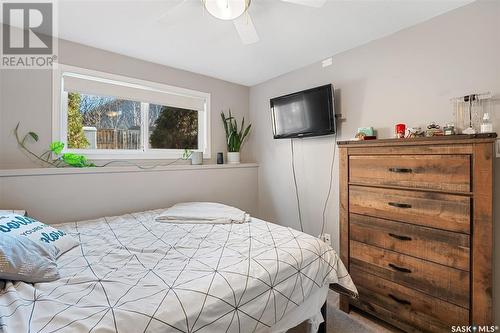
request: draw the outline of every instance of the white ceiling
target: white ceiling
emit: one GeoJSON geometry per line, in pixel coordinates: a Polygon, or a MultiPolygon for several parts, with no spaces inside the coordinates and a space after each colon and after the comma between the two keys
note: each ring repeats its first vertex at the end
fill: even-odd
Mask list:
{"type": "Polygon", "coordinates": [[[242,44],[232,22],[219,20],[204,11],[201,0],[123,1],[73,1],[59,1],[59,36],[65,39],[126,55],[250,86],[257,84],[272,78],[390,34],[471,2],[466,0],[445,0],[339,1],[329,1],[321,8],[312,8],[274,0],[252,0],[249,11],[260,38],[259,43],[248,45],[242,44]]]}

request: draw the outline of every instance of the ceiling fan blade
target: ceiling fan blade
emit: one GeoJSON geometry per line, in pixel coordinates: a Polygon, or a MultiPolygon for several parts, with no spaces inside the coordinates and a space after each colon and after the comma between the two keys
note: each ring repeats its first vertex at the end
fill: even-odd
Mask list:
{"type": "Polygon", "coordinates": [[[328,0],[281,0],[281,1],[295,4],[318,8],[322,7],[327,1],[328,0]]]}
{"type": "Polygon", "coordinates": [[[234,25],[238,33],[243,44],[247,45],[255,43],[259,41],[260,39],[257,32],[252,20],[248,12],[233,20],[234,25]]]}

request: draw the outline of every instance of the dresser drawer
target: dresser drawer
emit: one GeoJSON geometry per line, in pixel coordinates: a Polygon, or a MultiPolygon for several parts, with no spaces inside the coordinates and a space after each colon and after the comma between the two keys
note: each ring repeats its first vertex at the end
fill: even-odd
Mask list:
{"type": "Polygon", "coordinates": [[[354,282],[358,289],[360,296],[359,304],[361,308],[370,312],[409,331],[416,331],[415,328],[427,332],[450,332],[450,326],[455,325],[469,325],[469,310],[450,303],[429,296],[417,291],[360,270],[353,266],[350,272],[354,282]]]}
{"type": "Polygon", "coordinates": [[[469,234],[470,232],[470,224],[471,202],[469,197],[457,195],[429,192],[398,190],[369,187],[349,185],[349,212],[365,215],[399,221],[469,234]]]}
{"type": "Polygon", "coordinates": [[[355,241],[350,241],[350,266],[355,266],[365,271],[383,278],[439,298],[465,308],[469,308],[469,272],[464,271],[423,260],[395,252],[376,247],[355,241]]]}
{"type": "Polygon", "coordinates": [[[471,182],[470,178],[471,166],[469,155],[398,155],[358,156],[354,155],[349,157],[349,181],[355,183],[371,185],[398,186],[446,191],[467,192],[471,190],[470,186],[471,182]]]}
{"type": "Polygon", "coordinates": [[[372,245],[420,258],[462,270],[469,271],[470,257],[470,244],[469,235],[420,226],[351,213],[349,216],[350,235],[350,239],[372,245]]]}

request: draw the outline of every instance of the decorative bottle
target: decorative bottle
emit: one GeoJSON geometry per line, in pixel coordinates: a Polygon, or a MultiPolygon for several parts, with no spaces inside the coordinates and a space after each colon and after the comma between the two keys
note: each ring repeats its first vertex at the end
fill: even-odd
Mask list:
{"type": "Polygon", "coordinates": [[[485,112],[480,126],[480,132],[483,133],[492,133],[493,131],[493,125],[490,119],[490,116],[488,112],[485,112]]]}

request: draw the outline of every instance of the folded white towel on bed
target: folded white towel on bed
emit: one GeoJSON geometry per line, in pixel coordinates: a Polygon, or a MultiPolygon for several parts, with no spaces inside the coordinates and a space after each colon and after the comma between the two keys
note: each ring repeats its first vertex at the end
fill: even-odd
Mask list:
{"type": "Polygon", "coordinates": [[[160,214],[156,219],[156,221],[174,223],[194,223],[201,224],[205,223],[210,224],[240,223],[249,222],[250,220],[250,215],[243,211],[237,208],[218,203],[206,202],[188,202],[186,203],[179,203],[169,208],[160,214]]]}

